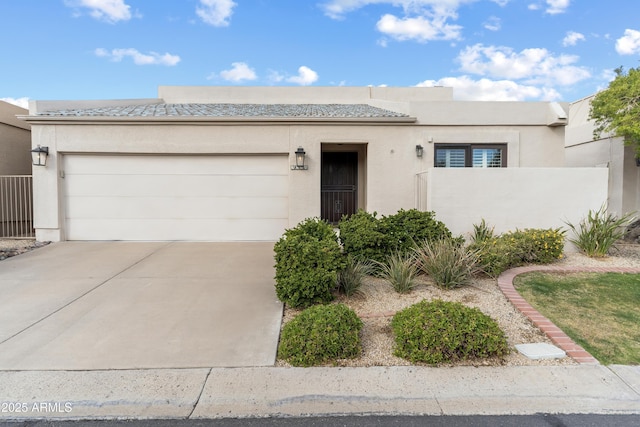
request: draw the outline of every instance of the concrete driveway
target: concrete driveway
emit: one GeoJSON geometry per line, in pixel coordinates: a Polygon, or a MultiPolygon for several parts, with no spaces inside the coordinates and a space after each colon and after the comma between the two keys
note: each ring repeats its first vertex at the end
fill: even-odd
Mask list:
{"type": "Polygon", "coordinates": [[[0,262],[0,370],[75,370],[265,366],[274,364],[283,305],[277,300],[274,288],[273,243],[109,242],[61,242],[0,262]]]}

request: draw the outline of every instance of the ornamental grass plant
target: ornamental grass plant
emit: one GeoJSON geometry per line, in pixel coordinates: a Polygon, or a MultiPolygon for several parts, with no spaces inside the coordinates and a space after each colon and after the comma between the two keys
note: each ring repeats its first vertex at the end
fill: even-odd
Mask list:
{"type": "Polygon", "coordinates": [[[430,277],[435,283],[438,286],[445,289],[450,289],[468,285],[474,276],[482,271],[480,260],[480,250],[467,247],[451,239],[443,239],[431,242],[426,241],[415,250],[415,258],[419,269],[430,277]]]}
{"type": "Polygon", "coordinates": [[[387,256],[386,262],[381,262],[375,261],[377,267],[377,274],[382,278],[388,281],[396,292],[401,293],[409,293],[417,284],[416,280],[418,271],[415,261],[415,256],[412,254],[405,254],[398,252],[387,256]]]}
{"type": "Polygon", "coordinates": [[[361,289],[363,281],[367,276],[374,274],[376,268],[374,263],[369,260],[359,260],[352,257],[348,257],[346,267],[337,273],[337,283],[338,291],[349,297],[361,293],[361,289]]]}

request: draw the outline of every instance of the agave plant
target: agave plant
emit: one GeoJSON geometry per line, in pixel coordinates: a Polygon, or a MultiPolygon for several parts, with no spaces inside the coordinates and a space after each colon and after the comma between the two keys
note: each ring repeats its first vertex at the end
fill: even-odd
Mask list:
{"type": "Polygon", "coordinates": [[[634,213],[629,213],[619,218],[612,214],[607,212],[607,205],[602,205],[597,211],[589,210],[588,215],[576,225],[566,222],[573,233],[573,237],[567,239],[575,245],[589,257],[604,257],[620,238],[624,237],[625,229],[634,219],[634,213]]]}

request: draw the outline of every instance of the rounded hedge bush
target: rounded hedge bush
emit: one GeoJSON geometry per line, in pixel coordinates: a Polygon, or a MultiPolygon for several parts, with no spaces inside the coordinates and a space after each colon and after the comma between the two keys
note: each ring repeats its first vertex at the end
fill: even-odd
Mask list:
{"type": "Polygon", "coordinates": [[[362,322],[358,317],[355,312],[343,304],[330,304],[313,306],[303,311],[291,321],[284,325],[281,335],[278,351],[278,356],[295,366],[310,366],[323,364],[341,359],[354,358],[361,354],[361,346],[359,334],[362,327],[362,322]]]}
{"type": "Polygon", "coordinates": [[[478,309],[465,306],[459,303],[439,300],[428,301],[424,300],[399,312],[393,317],[391,325],[395,336],[395,355],[414,362],[423,362],[429,364],[435,364],[500,356],[508,354],[509,350],[505,335],[496,322],[478,309]]]}
{"type": "Polygon", "coordinates": [[[336,235],[330,225],[324,221],[317,219],[307,219],[292,229],[287,230],[280,240],[274,246],[275,255],[276,283],[276,294],[279,299],[292,307],[306,307],[318,303],[326,303],[333,299],[332,291],[336,286],[337,272],[346,266],[346,261],[343,255],[336,235]]]}
{"type": "Polygon", "coordinates": [[[443,223],[435,219],[435,214],[431,212],[425,212],[415,209],[405,210],[401,209],[395,214],[378,218],[376,211],[372,214],[361,210],[351,216],[343,217],[338,226],[340,231],[340,239],[346,253],[360,260],[372,260],[385,263],[387,256],[395,253],[408,254],[416,244],[421,244],[426,241],[433,241],[452,237],[451,233],[443,223]]]}
{"type": "Polygon", "coordinates": [[[435,219],[435,213],[428,211],[420,211],[416,209],[410,209],[408,210],[400,209],[396,214],[383,217],[382,219],[388,234],[392,240],[394,246],[393,250],[396,250],[402,253],[408,253],[417,245],[427,242],[432,242],[452,238],[451,232],[444,223],[435,219]]]}
{"type": "Polygon", "coordinates": [[[392,246],[390,238],[387,234],[385,226],[381,220],[377,217],[377,212],[369,213],[363,210],[359,210],[355,214],[342,218],[338,225],[340,233],[340,237],[345,253],[357,260],[373,260],[379,262],[384,262],[392,246]]]}

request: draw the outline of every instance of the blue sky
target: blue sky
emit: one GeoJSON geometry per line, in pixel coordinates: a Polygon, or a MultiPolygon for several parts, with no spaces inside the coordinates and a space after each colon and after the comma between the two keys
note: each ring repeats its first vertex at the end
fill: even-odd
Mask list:
{"type": "Polygon", "coordinates": [[[634,0],[171,0],[0,0],[0,27],[5,38],[0,46],[0,99],[25,106],[28,99],[97,99],[156,98],[159,85],[360,86],[453,86],[456,100],[575,101],[606,87],[618,66],[628,68],[640,66],[640,1],[634,0]]]}

